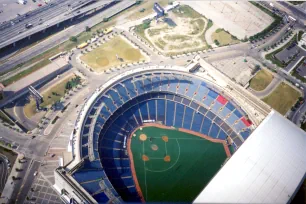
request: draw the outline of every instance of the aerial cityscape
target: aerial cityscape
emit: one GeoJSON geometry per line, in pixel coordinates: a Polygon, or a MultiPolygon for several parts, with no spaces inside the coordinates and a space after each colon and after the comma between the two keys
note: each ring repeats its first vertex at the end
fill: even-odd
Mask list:
{"type": "Polygon", "coordinates": [[[108,203],[149,203],[306,203],[306,1],[280,1],[128,0],[0,0],[0,203],[75,204],[108,203]]]}

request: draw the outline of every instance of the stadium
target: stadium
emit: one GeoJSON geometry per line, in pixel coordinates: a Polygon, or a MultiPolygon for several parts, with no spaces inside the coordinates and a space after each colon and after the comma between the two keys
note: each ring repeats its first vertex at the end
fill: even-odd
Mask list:
{"type": "MultiPolygon", "coordinates": [[[[273,111],[263,103],[237,87],[224,76],[201,58],[196,65],[201,64],[200,72],[190,73],[190,67],[168,67],[150,66],[127,71],[110,80],[99,88],[85,103],[80,113],[71,137],[73,160],[65,166],[58,168],[55,173],[55,188],[68,203],[93,203],[156,202],[226,202],[219,196],[201,198],[207,189],[222,194],[222,191],[228,192],[231,185],[242,176],[247,176],[247,174],[238,175],[236,170],[244,164],[239,159],[240,152],[246,151],[245,155],[249,154],[248,149],[254,145],[254,137],[260,138],[260,132],[268,128],[267,135],[281,137],[286,131],[275,133],[273,129],[266,127],[272,117],[281,120],[287,120],[273,111]],[[217,180],[226,168],[225,176],[222,181],[224,188],[214,187],[217,180]],[[237,173],[226,173],[233,171],[237,173]]],[[[297,173],[287,193],[293,195],[305,174],[297,173]]],[[[257,155],[265,155],[269,158],[268,147],[260,151],[259,143],[266,147],[269,140],[265,138],[259,142],[255,141],[257,148],[257,155]]],[[[295,137],[303,136],[302,132],[297,128],[290,126],[296,132],[295,137]]],[[[232,200],[228,196],[226,201],[238,202],[237,197],[232,200]]],[[[278,145],[287,145],[282,142],[278,145]]],[[[305,169],[305,164],[300,167],[305,169]]],[[[279,143],[275,142],[276,148],[279,143]]]]}

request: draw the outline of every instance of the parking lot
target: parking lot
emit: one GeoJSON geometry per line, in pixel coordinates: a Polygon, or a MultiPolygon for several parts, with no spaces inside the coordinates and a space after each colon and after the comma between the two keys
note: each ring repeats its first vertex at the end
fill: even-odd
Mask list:
{"type": "Polygon", "coordinates": [[[16,3],[19,1],[17,0],[1,0],[0,7],[0,23],[14,19],[18,14],[22,15],[27,13],[28,12],[36,9],[40,6],[37,5],[41,4],[43,5],[45,4],[44,0],[34,0],[37,2],[35,2],[32,0],[28,0],[26,4],[22,4],[16,3]]]}
{"type": "Polygon", "coordinates": [[[299,53],[300,52],[300,48],[296,45],[292,44],[292,46],[288,46],[290,47],[284,49],[280,52],[275,55],[278,60],[283,61],[286,63],[288,63],[291,59],[293,57],[299,53]]]}

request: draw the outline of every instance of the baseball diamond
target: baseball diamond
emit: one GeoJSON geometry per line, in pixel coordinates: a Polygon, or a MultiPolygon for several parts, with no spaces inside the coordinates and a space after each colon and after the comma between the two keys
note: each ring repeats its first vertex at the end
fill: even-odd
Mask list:
{"type": "Polygon", "coordinates": [[[128,148],[130,159],[132,160],[131,165],[134,180],[136,184],[137,191],[141,196],[143,201],[152,202],[192,202],[199,193],[208,183],[219,169],[230,154],[227,146],[224,140],[215,139],[199,134],[190,134],[193,132],[182,129],[169,128],[165,126],[154,124],[146,124],[146,126],[135,131],[136,137],[130,137],[128,148]],[[146,134],[151,140],[141,140],[141,135],[146,134]],[[152,145],[159,148],[156,150],[152,149],[152,145]],[[143,155],[146,155],[146,160],[143,159],[143,155]],[[168,138],[165,142],[164,138],[168,138]]]}

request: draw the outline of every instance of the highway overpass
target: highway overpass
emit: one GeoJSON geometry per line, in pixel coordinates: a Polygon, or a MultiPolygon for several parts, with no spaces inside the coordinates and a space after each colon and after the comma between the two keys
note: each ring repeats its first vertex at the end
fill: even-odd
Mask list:
{"type": "MultiPolygon", "coordinates": [[[[52,3],[40,8],[35,10],[32,12],[19,17],[15,19],[0,26],[0,50],[6,47],[26,38],[30,38],[34,34],[41,32],[45,32],[46,29],[64,22],[68,20],[72,20],[83,16],[93,11],[97,11],[110,8],[112,6],[118,3],[120,1],[106,0],[101,1],[91,0],[83,0],[79,1],[73,0],[57,0],[52,3]],[[32,25],[28,28],[25,26],[30,24],[32,25]]],[[[133,4],[136,3],[133,1],[129,1],[133,4]]]]}

